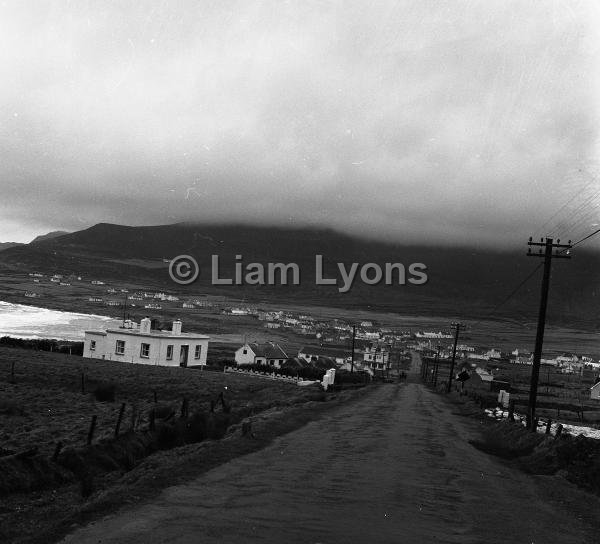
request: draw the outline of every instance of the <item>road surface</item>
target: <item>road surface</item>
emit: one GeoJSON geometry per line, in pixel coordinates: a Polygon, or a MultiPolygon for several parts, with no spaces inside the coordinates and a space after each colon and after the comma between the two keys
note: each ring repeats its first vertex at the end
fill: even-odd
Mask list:
{"type": "Polygon", "coordinates": [[[559,499],[563,490],[572,497],[589,497],[557,478],[535,478],[503,465],[500,461],[474,448],[467,440],[476,437],[476,421],[452,413],[452,405],[417,382],[383,386],[351,405],[343,406],[296,431],[277,439],[270,447],[225,464],[184,485],[169,488],[151,502],[84,527],[65,539],[64,543],[196,543],[385,543],[538,544],[582,544],[600,541],[600,537],[585,519],[577,519],[559,499]],[[554,492],[551,497],[544,494],[549,485],[554,492]]]}

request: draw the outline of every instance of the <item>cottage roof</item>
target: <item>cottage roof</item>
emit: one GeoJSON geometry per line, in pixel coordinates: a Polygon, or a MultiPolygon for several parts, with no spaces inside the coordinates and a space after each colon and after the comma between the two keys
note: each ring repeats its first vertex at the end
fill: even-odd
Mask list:
{"type": "Polygon", "coordinates": [[[252,349],[256,356],[265,358],[270,359],[288,359],[288,356],[284,350],[277,344],[270,342],[262,344],[256,343],[249,344],[250,348],[252,349]]]}

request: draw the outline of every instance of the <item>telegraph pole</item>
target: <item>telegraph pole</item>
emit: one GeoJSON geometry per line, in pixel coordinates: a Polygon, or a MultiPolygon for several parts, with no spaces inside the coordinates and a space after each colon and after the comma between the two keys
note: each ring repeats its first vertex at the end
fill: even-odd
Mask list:
{"type": "Polygon", "coordinates": [[[435,359],[435,363],[434,372],[433,383],[434,387],[437,387],[437,381],[439,369],[439,363],[440,347],[438,344],[435,359]]]}
{"type": "Polygon", "coordinates": [[[458,340],[459,336],[459,331],[463,328],[464,330],[464,324],[458,323],[452,323],[451,325],[455,330],[454,342],[453,347],[452,358],[451,362],[449,380],[448,378],[447,392],[450,393],[451,389],[454,371],[456,353],[458,340]]]}
{"type": "Polygon", "coordinates": [[[541,290],[541,294],[536,335],[530,386],[528,413],[528,429],[535,430],[534,426],[536,407],[537,392],[544,334],[551,265],[552,258],[565,258],[570,259],[569,250],[572,248],[570,239],[568,244],[560,244],[560,239],[554,244],[552,238],[541,238],[540,242],[534,242],[530,236],[527,246],[536,246],[544,249],[539,249],[539,253],[532,253],[531,247],[529,247],[527,256],[544,257],[544,266],[541,290]],[[556,248],[563,250],[561,251],[552,252],[556,248]]]}

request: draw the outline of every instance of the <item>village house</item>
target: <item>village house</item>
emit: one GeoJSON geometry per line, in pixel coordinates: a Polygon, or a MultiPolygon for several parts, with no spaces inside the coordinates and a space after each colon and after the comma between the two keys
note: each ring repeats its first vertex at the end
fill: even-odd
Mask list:
{"type": "Polygon", "coordinates": [[[363,362],[370,367],[374,372],[378,371],[383,372],[389,370],[390,364],[390,350],[385,346],[374,344],[366,347],[363,352],[363,362]]]}
{"type": "Polygon", "coordinates": [[[126,320],[121,328],[102,331],[85,331],[83,357],[113,360],[143,364],[186,367],[190,365],[206,366],[209,336],[200,334],[182,332],[182,322],[178,320],[173,322],[171,330],[154,330],[151,326],[151,320],[147,317],[141,320],[139,327],[132,321],[126,320]]]}
{"type": "Polygon", "coordinates": [[[285,351],[277,344],[272,342],[268,342],[263,344],[253,343],[246,343],[235,351],[235,360],[238,365],[262,364],[278,368],[289,358],[285,351]]]}
{"type": "Polygon", "coordinates": [[[339,365],[344,363],[348,356],[340,350],[340,348],[325,346],[320,346],[316,352],[308,351],[303,347],[298,350],[298,357],[302,358],[310,362],[325,358],[330,359],[336,364],[339,365]]]}

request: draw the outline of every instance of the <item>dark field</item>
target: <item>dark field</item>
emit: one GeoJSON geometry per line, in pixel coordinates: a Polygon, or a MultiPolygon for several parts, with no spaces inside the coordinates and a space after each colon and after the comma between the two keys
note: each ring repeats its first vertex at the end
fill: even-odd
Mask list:
{"type": "Polygon", "coordinates": [[[216,400],[221,392],[233,410],[251,405],[258,411],[272,405],[295,403],[307,395],[305,390],[294,385],[201,370],[126,364],[30,350],[0,348],[0,447],[14,452],[37,446],[41,453],[51,455],[57,441],[61,441],[66,446],[84,447],[92,416],[97,415],[95,440],[109,437],[113,435],[121,403],[126,405],[121,431],[127,431],[134,425],[139,429],[148,427],[149,412],[154,406],[154,392],[160,406],[168,405],[177,413],[184,398],[188,399],[190,412],[209,410],[211,400],[216,400]],[[114,383],[115,397],[114,402],[99,402],[94,395],[95,388],[114,383]],[[14,363],[14,384],[11,379],[11,364],[14,363]],[[82,392],[82,374],[85,381],[85,392],[82,392]]]}
{"type": "MultiPolygon", "coordinates": [[[[590,400],[590,388],[594,384],[597,373],[587,370],[582,375],[560,373],[553,367],[542,365],[539,377],[536,414],[539,418],[600,428],[600,401],[590,400]]],[[[515,408],[519,413],[526,414],[527,410],[532,366],[490,361],[486,363],[479,362],[478,366],[493,372],[497,380],[507,381],[510,385],[510,398],[515,401],[515,408]]],[[[495,405],[499,393],[491,391],[489,384],[472,377],[464,383],[464,392],[472,391],[484,397],[489,405],[495,405]]],[[[449,372],[449,363],[443,360],[440,364],[438,383],[446,382],[449,372]]],[[[462,367],[464,363],[458,363],[458,369],[462,367]]],[[[456,386],[461,386],[460,382],[454,382],[456,386]]]]}

